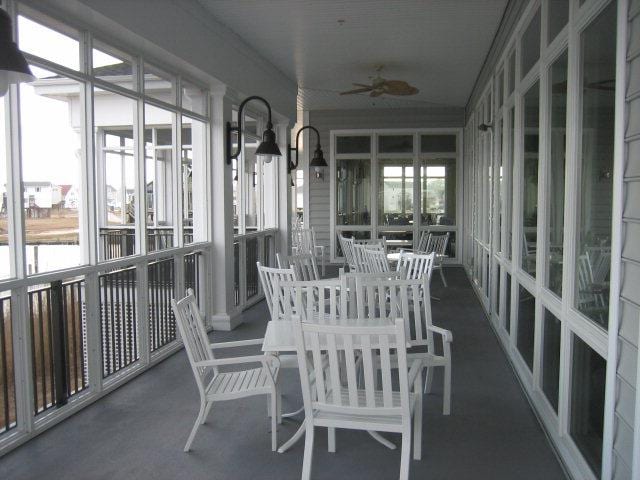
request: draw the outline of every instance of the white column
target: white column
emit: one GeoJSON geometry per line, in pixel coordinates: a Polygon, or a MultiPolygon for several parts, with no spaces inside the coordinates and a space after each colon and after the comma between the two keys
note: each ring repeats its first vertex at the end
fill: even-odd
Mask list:
{"type": "MultiPolygon", "coordinates": [[[[275,125],[278,142],[283,157],[277,161],[277,169],[275,173],[277,177],[276,206],[277,210],[276,215],[277,224],[279,231],[276,248],[277,252],[289,254],[290,246],[290,229],[292,218],[292,204],[290,180],[287,170],[287,153],[288,141],[290,133],[288,122],[282,122],[275,125]]],[[[291,173],[295,176],[295,170],[291,173]]]]}
{"type": "Polygon", "coordinates": [[[209,277],[206,283],[207,295],[213,299],[213,311],[211,322],[214,329],[221,330],[232,330],[242,321],[234,305],[234,250],[232,170],[230,165],[226,164],[226,123],[231,120],[232,104],[225,87],[213,91],[212,100],[211,130],[212,138],[211,167],[212,183],[212,201],[208,208],[212,224],[212,235],[213,251],[211,257],[212,261],[209,271],[209,277]]]}

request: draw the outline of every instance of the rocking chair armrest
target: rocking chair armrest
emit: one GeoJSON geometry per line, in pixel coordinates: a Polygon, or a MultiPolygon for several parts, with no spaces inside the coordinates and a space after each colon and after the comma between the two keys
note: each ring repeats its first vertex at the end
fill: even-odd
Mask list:
{"type": "Polygon", "coordinates": [[[264,354],[262,355],[257,355],[238,357],[233,357],[218,359],[206,360],[194,363],[194,367],[214,367],[226,365],[231,365],[251,363],[262,363],[264,366],[266,362],[280,361],[272,355],[264,354]]]}
{"type": "Polygon", "coordinates": [[[433,325],[428,325],[427,329],[442,336],[443,342],[450,343],[453,341],[453,336],[451,331],[446,329],[441,328],[433,325]]]}
{"type": "Polygon", "coordinates": [[[254,345],[262,345],[264,341],[264,338],[258,338],[260,339],[255,339],[235,341],[224,342],[214,343],[209,344],[209,348],[213,350],[216,349],[228,348],[245,346],[254,345]]]}
{"type": "Polygon", "coordinates": [[[421,373],[423,364],[422,360],[418,359],[417,359],[412,362],[410,369],[408,373],[408,383],[409,385],[413,385],[417,378],[421,373]]]}

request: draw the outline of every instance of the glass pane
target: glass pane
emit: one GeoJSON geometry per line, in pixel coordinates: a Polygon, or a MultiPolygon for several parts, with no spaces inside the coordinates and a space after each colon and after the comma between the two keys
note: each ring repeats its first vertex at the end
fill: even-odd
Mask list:
{"type": "Polygon", "coordinates": [[[371,136],[338,136],[336,139],[336,153],[341,154],[370,153],[371,149],[371,136]]]}
{"type": "Polygon", "coordinates": [[[136,172],[134,156],[134,138],[133,123],[137,105],[132,99],[102,90],[94,89],[94,119],[96,130],[95,139],[97,180],[96,184],[98,211],[97,215],[99,235],[99,260],[108,260],[135,254],[135,207],[136,203],[135,184],[136,172]]]}
{"type": "Polygon", "coordinates": [[[514,91],[515,85],[515,49],[511,54],[509,58],[508,65],[508,76],[507,91],[508,97],[514,91]]]}
{"type": "Polygon", "coordinates": [[[296,218],[291,221],[296,221],[301,224],[304,222],[304,169],[296,169],[295,172],[295,180],[294,184],[295,198],[294,196],[295,206],[296,218]]]}
{"type": "Polygon", "coordinates": [[[191,243],[195,241],[207,241],[206,214],[206,182],[201,181],[205,176],[205,169],[207,158],[206,140],[207,136],[207,124],[187,117],[183,116],[181,140],[182,144],[182,179],[183,199],[182,203],[183,213],[183,239],[185,244],[191,243]]]}
{"type": "Polygon", "coordinates": [[[245,230],[256,230],[258,227],[258,208],[259,204],[258,199],[259,192],[258,187],[259,178],[258,163],[258,158],[255,152],[259,144],[257,140],[248,136],[243,136],[242,139],[244,143],[242,149],[241,158],[244,163],[244,174],[242,178],[242,200],[245,211],[244,216],[245,230]]]}
{"type": "Polygon", "coordinates": [[[521,40],[521,78],[524,78],[540,57],[540,42],[541,18],[540,9],[538,9],[524,33],[521,40]]]}
{"type": "Polygon", "coordinates": [[[172,133],[173,113],[145,104],[145,151],[146,173],[146,206],[147,244],[148,252],[174,247],[173,228],[175,224],[173,208],[173,185],[174,171],[172,158],[173,154],[172,133]]]}
{"type": "Polygon", "coordinates": [[[616,21],[616,3],[611,3],[582,34],[581,43],[582,73],[582,144],[580,159],[580,194],[578,208],[578,224],[576,300],[578,309],[591,319],[606,328],[608,324],[609,277],[611,258],[611,233],[613,185],[614,115],[614,94],[616,45],[615,41],[616,21]]]}
{"type": "Polygon", "coordinates": [[[379,180],[378,205],[379,225],[413,225],[413,161],[409,159],[406,160],[380,160],[378,176],[379,180]]]}
{"type": "Polygon", "coordinates": [[[560,320],[549,311],[545,309],[544,324],[544,328],[542,370],[542,388],[544,393],[556,412],[558,407],[560,357],[561,325],[560,320]]]}
{"type": "Polygon", "coordinates": [[[506,129],[505,133],[507,137],[507,155],[504,161],[506,165],[505,172],[506,178],[505,211],[505,216],[504,223],[506,231],[506,243],[505,247],[508,259],[511,260],[512,256],[512,219],[513,183],[512,179],[513,177],[515,130],[514,131],[515,111],[513,106],[508,113],[508,123],[505,125],[506,129]]]}
{"type": "Polygon", "coordinates": [[[457,148],[457,137],[454,135],[421,135],[421,153],[429,153],[436,152],[434,153],[449,152],[456,152],[457,148]]]}
{"type": "Polygon", "coordinates": [[[78,219],[82,201],[81,194],[81,128],[78,115],[72,115],[72,104],[75,96],[76,102],[80,91],[80,85],[72,80],[51,74],[46,78],[20,86],[20,112],[24,210],[26,237],[27,273],[33,274],[77,266],[83,263],[83,253],[80,243],[80,230],[86,224],[78,219]]]}
{"type": "Polygon", "coordinates": [[[182,107],[186,109],[202,115],[207,115],[207,98],[206,91],[202,88],[182,78],[181,83],[182,107]]]}
{"type": "Polygon", "coordinates": [[[336,225],[369,225],[371,221],[370,213],[371,209],[370,196],[371,198],[371,169],[369,160],[338,160],[336,171],[337,208],[336,215],[336,225]]]}
{"type": "Polygon", "coordinates": [[[502,253],[503,249],[502,237],[503,221],[503,210],[505,190],[503,163],[502,140],[503,130],[503,122],[502,117],[497,120],[495,132],[496,138],[496,147],[495,158],[498,168],[498,198],[497,205],[495,206],[498,223],[497,228],[497,235],[495,240],[496,244],[496,248],[499,253],[502,253]]]}
{"type": "Polygon", "coordinates": [[[546,257],[548,265],[546,284],[550,290],[560,297],[562,296],[562,282],[564,223],[565,150],[566,140],[567,73],[567,54],[566,52],[551,66],[551,104],[550,113],[551,117],[550,162],[549,184],[548,188],[549,204],[548,232],[546,257]]]}
{"type": "Polygon", "coordinates": [[[395,135],[393,136],[379,136],[378,141],[378,151],[381,153],[409,153],[413,152],[413,135],[395,135]]]}
{"type": "Polygon", "coordinates": [[[501,70],[496,77],[496,96],[498,108],[503,105],[504,97],[504,71],[501,70]]]}
{"type": "Polygon", "coordinates": [[[506,275],[505,294],[505,328],[507,332],[510,332],[511,326],[511,276],[508,272],[506,275]]]}
{"type": "Polygon", "coordinates": [[[566,0],[548,0],[548,44],[550,44],[560,32],[568,22],[569,12],[569,2],[566,0]]]}
{"type": "Polygon", "coordinates": [[[336,257],[342,257],[344,254],[342,250],[338,236],[341,235],[346,238],[354,238],[357,240],[371,239],[371,231],[355,231],[343,230],[337,232],[336,241],[336,257]]]}
{"type": "Polygon", "coordinates": [[[519,286],[518,306],[517,341],[517,348],[531,371],[533,368],[534,342],[535,320],[535,297],[528,292],[524,287],[519,286]]]}
{"type": "Polygon", "coordinates": [[[456,158],[444,158],[440,159],[423,159],[420,172],[421,186],[421,209],[422,225],[455,225],[456,221],[456,158]]]}
{"type": "Polygon", "coordinates": [[[400,250],[401,249],[411,249],[413,245],[413,231],[385,231],[380,233],[379,231],[378,238],[385,238],[386,240],[387,250],[391,252],[400,250]]]}
{"type": "MultiPolygon", "coordinates": [[[[1,194],[0,215],[0,280],[11,277],[11,266],[12,262],[10,254],[9,239],[8,233],[9,229],[8,202],[8,185],[7,176],[8,172],[5,130],[5,97],[0,97],[0,190],[1,194]]],[[[0,424],[0,431],[3,429],[0,424]]]]}
{"type": "Polygon", "coordinates": [[[32,54],[74,70],[79,70],[80,53],[78,40],[70,37],[57,31],[35,22],[21,15],[18,18],[18,44],[20,49],[24,52],[32,54]]]}
{"type": "Polygon", "coordinates": [[[522,244],[522,268],[528,273],[535,277],[536,273],[537,228],[538,186],[539,105],[539,86],[537,81],[524,96],[524,148],[522,214],[523,235],[522,244]]]}
{"type": "Polygon", "coordinates": [[[501,308],[500,296],[501,288],[501,280],[502,268],[498,262],[494,262],[494,266],[496,273],[496,282],[495,287],[493,291],[493,297],[494,307],[497,317],[500,318],[501,308]]]}
{"type": "Polygon", "coordinates": [[[174,91],[174,82],[171,76],[148,64],[144,64],[144,93],[148,96],[171,104],[175,104],[176,98],[174,91]]]}
{"type": "Polygon", "coordinates": [[[0,337],[0,352],[4,352],[0,357],[0,393],[0,426],[0,435],[17,426],[17,419],[15,379],[14,373],[15,369],[12,338],[13,333],[11,301],[11,291],[2,291],[0,294],[0,330],[3,334],[0,337]]]}
{"type": "Polygon", "coordinates": [[[102,46],[97,42],[98,48],[94,47],[92,52],[93,74],[102,80],[110,82],[127,89],[134,91],[136,87],[133,80],[133,70],[131,61],[121,54],[116,53],[112,49],[102,46]]]}
{"type": "Polygon", "coordinates": [[[599,479],[601,473],[604,405],[605,397],[606,361],[576,335],[573,338],[571,394],[570,401],[570,434],[576,445],[599,479]]]}

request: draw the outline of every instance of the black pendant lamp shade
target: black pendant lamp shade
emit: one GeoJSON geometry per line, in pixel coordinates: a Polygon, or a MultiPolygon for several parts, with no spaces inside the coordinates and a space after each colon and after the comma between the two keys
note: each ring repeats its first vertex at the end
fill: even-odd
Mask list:
{"type": "Polygon", "coordinates": [[[328,166],[324,158],[322,149],[321,148],[319,144],[318,144],[314,152],[314,155],[310,163],[310,167],[314,167],[319,168],[328,166]]]}
{"type": "Polygon", "coordinates": [[[35,79],[23,55],[12,38],[12,30],[11,19],[5,10],[0,9],[0,96],[4,95],[9,84],[15,84],[23,82],[29,82],[35,79]]]}
{"type": "Polygon", "coordinates": [[[281,152],[276,142],[276,136],[271,123],[270,122],[266,124],[266,129],[263,133],[263,138],[261,142],[256,150],[256,155],[262,156],[264,161],[269,164],[274,157],[278,157],[282,156],[281,152]]]}

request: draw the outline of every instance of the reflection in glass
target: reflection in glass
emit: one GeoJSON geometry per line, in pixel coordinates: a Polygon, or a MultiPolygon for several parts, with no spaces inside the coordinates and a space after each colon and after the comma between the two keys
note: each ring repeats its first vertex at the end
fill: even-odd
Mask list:
{"type": "Polygon", "coordinates": [[[613,183],[614,120],[614,98],[616,47],[616,3],[612,1],[581,35],[582,83],[582,146],[580,150],[580,194],[578,208],[578,233],[576,253],[576,308],[606,329],[608,322],[609,272],[610,274],[613,183]]]}
{"type": "Polygon", "coordinates": [[[381,153],[409,153],[413,152],[413,135],[381,135],[378,139],[378,151],[381,153]]]}
{"type": "Polygon", "coordinates": [[[366,154],[370,153],[371,149],[371,136],[336,136],[336,154],[355,154],[359,153],[366,154]]]}
{"type": "Polygon", "coordinates": [[[523,230],[522,245],[522,268],[528,273],[535,277],[536,273],[536,256],[538,200],[538,183],[539,107],[539,86],[537,81],[524,96],[524,160],[523,164],[522,221],[523,230]]]}
{"type": "Polygon", "coordinates": [[[514,160],[514,141],[515,143],[514,132],[515,110],[512,106],[508,113],[508,119],[505,125],[505,130],[507,145],[507,155],[504,160],[505,161],[506,191],[504,200],[505,204],[505,209],[504,227],[506,231],[506,235],[505,239],[506,243],[505,247],[508,259],[511,260],[512,256],[512,202],[513,184],[512,179],[514,160]]]}
{"type": "Polygon", "coordinates": [[[144,91],[145,95],[152,97],[170,104],[176,104],[176,97],[174,89],[174,83],[170,76],[155,67],[145,63],[144,66],[144,91]]]}
{"type": "Polygon", "coordinates": [[[544,333],[542,349],[542,388],[545,395],[556,412],[558,407],[560,356],[561,324],[559,319],[548,310],[544,309],[544,333]]]}
{"type": "Polygon", "coordinates": [[[439,158],[437,159],[423,159],[420,172],[421,188],[421,209],[422,225],[455,225],[456,221],[456,158],[439,158]]]}
{"type": "Polygon", "coordinates": [[[147,244],[148,251],[153,251],[174,247],[173,234],[174,221],[173,212],[173,182],[174,172],[172,158],[173,154],[172,133],[173,113],[145,103],[145,150],[146,172],[146,204],[147,244]]]}
{"type": "Polygon", "coordinates": [[[514,92],[515,86],[515,49],[511,54],[508,61],[507,96],[514,92]]]}
{"type": "Polygon", "coordinates": [[[397,231],[384,231],[378,233],[378,238],[385,238],[386,240],[387,250],[390,252],[397,251],[401,249],[411,249],[413,244],[413,233],[411,230],[405,231],[399,230],[397,231]]]}
{"type": "Polygon", "coordinates": [[[538,8],[537,12],[531,20],[527,28],[522,35],[521,44],[521,78],[524,78],[540,57],[540,44],[541,18],[540,9],[538,8]]]}
{"type": "Polygon", "coordinates": [[[80,221],[82,195],[80,171],[81,145],[80,139],[82,130],[79,116],[72,114],[71,103],[79,98],[80,85],[73,80],[49,73],[45,77],[28,84],[20,84],[20,121],[23,186],[23,207],[26,235],[27,274],[32,274],[72,267],[83,263],[82,249],[80,244],[82,237],[80,230],[84,228],[84,222],[80,221]]]}
{"type": "Polygon", "coordinates": [[[580,451],[599,479],[601,473],[604,407],[605,395],[606,361],[575,334],[573,340],[570,404],[570,420],[569,424],[571,437],[580,451]]]}
{"type": "Polygon", "coordinates": [[[546,259],[548,264],[546,284],[550,290],[560,297],[562,296],[562,285],[564,226],[565,158],[566,130],[567,80],[567,52],[557,59],[552,66],[550,74],[551,94],[550,116],[551,114],[550,164],[548,192],[549,204],[548,231],[546,259]]]}
{"type": "Polygon", "coordinates": [[[432,153],[455,152],[457,151],[457,139],[456,135],[451,135],[443,134],[439,135],[430,134],[426,135],[421,135],[421,153],[432,153]]]}
{"type": "Polygon", "coordinates": [[[497,238],[495,239],[497,252],[502,253],[503,251],[502,235],[503,223],[503,209],[505,192],[504,191],[505,186],[504,175],[502,144],[503,124],[503,120],[501,116],[497,121],[495,132],[496,138],[496,149],[495,156],[498,167],[497,179],[498,183],[498,203],[496,207],[498,221],[497,238]]]}
{"type": "Polygon", "coordinates": [[[569,2],[566,0],[548,0],[548,44],[550,44],[560,32],[568,22],[569,12],[569,2]]]}
{"type": "Polygon", "coordinates": [[[336,170],[336,187],[337,199],[336,225],[370,225],[371,221],[370,215],[371,209],[370,196],[371,198],[371,169],[369,160],[338,160],[336,170]]]}
{"type": "Polygon", "coordinates": [[[409,159],[407,160],[380,160],[378,178],[379,178],[378,205],[379,225],[413,225],[413,161],[409,159]]]}
{"type": "Polygon", "coordinates": [[[531,371],[533,369],[534,341],[535,323],[535,297],[528,292],[524,287],[519,286],[518,297],[518,302],[517,343],[517,348],[531,371]]]}
{"type": "Polygon", "coordinates": [[[92,52],[92,60],[93,74],[102,80],[117,84],[117,85],[131,90],[135,89],[135,85],[133,81],[133,70],[131,61],[125,58],[125,55],[115,53],[110,49],[95,42],[92,52]]]}
{"type": "Polygon", "coordinates": [[[505,327],[506,331],[510,333],[511,329],[511,284],[512,284],[511,280],[511,276],[508,272],[506,275],[505,294],[505,310],[504,314],[505,318],[505,327]]]}

